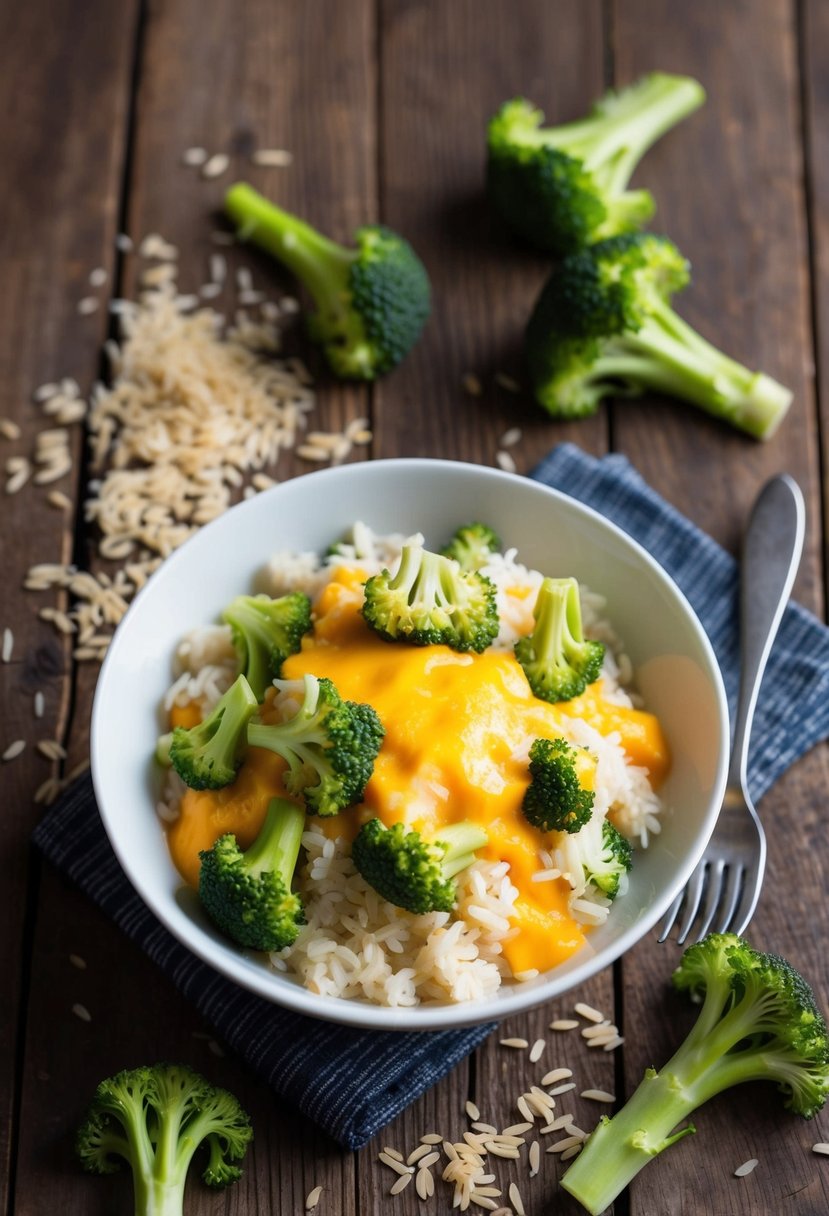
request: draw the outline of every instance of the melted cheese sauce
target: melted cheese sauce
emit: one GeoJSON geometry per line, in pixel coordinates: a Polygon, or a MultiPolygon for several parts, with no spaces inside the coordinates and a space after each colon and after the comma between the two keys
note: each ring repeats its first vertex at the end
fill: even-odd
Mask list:
{"type": "MultiPolygon", "coordinates": [[[[383,641],[364,624],[361,615],[363,573],[344,569],[325,589],[316,607],[314,631],[303,640],[302,650],[283,664],[283,679],[298,679],[307,674],[330,678],[344,699],[372,704],[387,731],[362,806],[318,823],[331,835],[352,837],[366,818],[377,815],[388,827],[399,821],[431,835],[446,823],[469,819],[485,827],[490,840],[479,856],[510,862],[510,878],[519,891],[515,920],[519,933],[503,944],[512,972],[550,969],[584,945],[584,930],[568,913],[569,884],[563,880],[535,884],[531,877],[539,868],[538,851],[549,845],[549,837],[531,826],[520,811],[528,780],[528,750],[534,738],[559,736],[567,716],[580,716],[603,733],[618,731],[631,762],[647,767],[656,786],[668,769],[667,747],[657,720],[648,713],[611,704],[602,697],[600,680],[571,702],[551,705],[534,697],[512,652],[457,653],[444,646],[416,647],[383,641]]],[[[188,882],[198,885],[198,853],[224,832],[235,832],[243,849],[257,836],[269,798],[282,791],[280,778],[283,762],[268,752],[252,748],[234,784],[221,791],[186,791],[179,818],[167,830],[174,863],[188,882]]],[[[596,763],[587,751],[579,751],[578,771],[583,787],[592,789],[596,763]]]]}

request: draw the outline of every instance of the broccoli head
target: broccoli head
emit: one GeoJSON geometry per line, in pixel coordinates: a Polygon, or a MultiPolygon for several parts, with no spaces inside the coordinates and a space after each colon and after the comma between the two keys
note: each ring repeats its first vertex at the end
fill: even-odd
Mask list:
{"type": "Polygon", "coordinates": [[[284,798],[274,798],[269,803],[264,823],[254,843],[245,851],[240,850],[235,835],[222,835],[211,848],[200,853],[199,898],[209,916],[223,933],[246,948],[262,951],[277,951],[293,944],[305,919],[302,901],[291,889],[305,824],[305,811],[297,804],[284,798]]]}
{"type": "Polygon", "coordinates": [[[500,549],[500,539],[490,526],[476,522],[458,528],[450,541],[441,551],[441,555],[455,560],[462,569],[467,572],[477,571],[488,562],[491,555],[500,549]]]}
{"type": "Polygon", "coordinates": [[[582,787],[577,768],[578,752],[561,737],[553,739],[539,738],[533,742],[529,755],[529,769],[532,779],[522,802],[523,815],[532,825],[543,831],[577,832],[591,817],[595,796],[593,791],[582,787]]]}
{"type": "Polygon", "coordinates": [[[231,784],[235,779],[246,750],[246,733],[249,721],[258,709],[258,702],[244,675],[240,675],[202,722],[191,728],[177,727],[173,730],[167,753],[171,765],[186,784],[193,789],[217,789],[231,784]]]}
{"type": "Polygon", "coordinates": [[[393,577],[387,569],[367,580],[362,612],[367,624],[386,641],[400,641],[419,646],[442,644],[461,652],[469,651],[482,652],[498,635],[499,623],[494,586],[490,580],[476,571],[465,571],[452,559],[413,545],[405,545],[402,551],[399,568],[393,577]]]}
{"type": "Polygon", "coordinates": [[[320,345],[333,372],[340,378],[373,380],[394,368],[416,343],[430,312],[430,285],[426,271],[410,245],[392,230],[375,224],[359,228],[355,234],[355,248],[347,248],[329,240],[299,218],[280,209],[244,183],[232,185],[225,198],[225,210],[237,226],[239,238],[252,241],[282,262],[300,279],[314,300],[316,310],[309,320],[310,336],[320,345]]]}
{"type": "Polygon", "coordinates": [[[526,330],[526,354],[536,400],[555,417],[576,418],[592,414],[607,395],[637,395],[649,389],[682,399],[761,440],[770,438],[787,412],[793,394],[763,373],[748,370],[713,347],[676,314],[669,302],[674,293],[688,285],[689,265],[671,240],[650,234],[633,234],[610,239],[566,257],[550,276],[537,301],[526,330]]]}
{"type": "Polygon", "coordinates": [[[652,216],[655,204],[649,191],[626,189],[633,173],[644,153],[668,130],[700,106],[706,96],[701,86],[692,79],[654,72],[619,92],[610,92],[598,101],[585,119],[556,127],[543,127],[544,114],[522,98],[506,102],[489,123],[487,182],[489,196],[497,213],[518,234],[538,248],[558,256],[601,239],[641,227],[652,216]]]}
{"type": "Polygon", "coordinates": [[[182,1216],[186,1176],[192,1158],[203,1143],[208,1150],[208,1159],[202,1177],[210,1187],[221,1188],[237,1180],[242,1174],[237,1162],[241,1161],[253,1136],[249,1118],[232,1094],[214,1086],[186,1065],[157,1064],[123,1071],[101,1082],[76,1136],[76,1152],[85,1170],[103,1175],[117,1171],[120,1159],[132,1167],[136,1216],[182,1216]]]}
{"type": "Polygon", "coordinates": [[[609,820],[604,819],[601,826],[601,848],[597,851],[585,855],[583,866],[586,880],[603,895],[612,900],[618,896],[623,876],[630,872],[632,861],[632,849],[630,843],[609,820]]]}
{"type": "Polygon", "coordinates": [[[330,680],[305,675],[303,701],[296,714],[285,721],[273,724],[250,723],[246,737],[250,746],[265,748],[282,757],[288,765],[283,777],[287,793],[304,800],[309,813],[325,816],[334,815],[360,800],[373,771],[374,763],[384,736],[384,729],[376,712],[371,706],[343,700],[330,680]]]}
{"type": "Polygon", "coordinates": [[[746,1081],[771,1080],[783,1091],[785,1108],[810,1119],[823,1107],[829,1090],[829,1034],[808,983],[790,964],[776,955],[759,952],[735,934],[713,934],[686,950],[673,977],[675,987],[702,1002],[697,1021],[675,1055],[659,1072],[651,1068],[627,1104],[611,1119],[604,1118],[590,1136],[582,1152],[561,1183],[594,1216],[599,1216],[647,1162],[695,1128],[691,1125],[675,1130],[696,1108],[729,1087],[746,1081]]]}
{"type": "Polygon", "coordinates": [[[231,626],[232,637],[242,670],[258,700],[262,700],[266,690],[281,673],[282,664],[287,657],[301,650],[302,637],[311,629],[311,610],[309,596],[297,592],[273,599],[266,595],[240,596],[234,599],[222,613],[222,620],[231,626]]]}
{"type": "Polygon", "coordinates": [[[419,832],[399,823],[388,828],[377,818],[368,821],[361,828],[352,844],[352,859],[359,873],[385,900],[412,913],[421,914],[436,911],[451,911],[457,900],[455,876],[475,861],[475,851],[487,843],[487,833],[474,824],[466,822],[445,826],[431,839],[425,840],[419,832]]]}
{"type": "Polygon", "coordinates": [[[535,628],[532,634],[519,639],[515,646],[515,654],[524,671],[533,694],[540,699],[552,702],[569,700],[583,692],[586,686],[599,678],[604,655],[603,643],[584,639],[582,629],[578,582],[572,578],[556,579],[545,578],[540,587],[534,609],[535,628]]]}

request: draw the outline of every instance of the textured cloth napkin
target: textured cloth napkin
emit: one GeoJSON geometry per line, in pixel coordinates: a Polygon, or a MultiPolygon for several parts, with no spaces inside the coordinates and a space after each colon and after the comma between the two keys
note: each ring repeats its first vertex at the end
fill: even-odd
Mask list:
{"type": "MultiPolygon", "coordinates": [[[[357,1149],[478,1045],[493,1028],[493,1024],[457,1031],[430,1033],[376,1033],[336,1026],[288,1012],[240,988],[198,960],[163,928],[135,893],[112,852],[98,816],[89,776],[76,782],[38,825],[33,838],[48,858],[82,888],[156,962],[230,1046],[271,1085],[278,1096],[299,1109],[347,1148],[357,1149]]],[[[652,491],[623,457],[613,455],[596,461],[569,444],[556,448],[531,475],[600,511],[635,538],[673,577],[693,605],[717,652],[732,705],[736,694],[738,663],[736,564],[730,556],[652,491]]],[[[798,606],[788,606],[771,657],[752,736],[749,783],[757,799],[796,758],[829,733],[829,630],[798,606]]]]}

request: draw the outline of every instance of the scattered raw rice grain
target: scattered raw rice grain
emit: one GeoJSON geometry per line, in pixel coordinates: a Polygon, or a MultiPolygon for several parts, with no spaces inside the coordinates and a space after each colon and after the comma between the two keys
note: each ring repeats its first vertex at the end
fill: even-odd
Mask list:
{"type": "Polygon", "coordinates": [[[322,1185],[316,1185],[310,1192],[306,1198],[305,1203],[305,1211],[311,1211],[316,1208],[323,1190],[322,1185]]]}
{"type": "Polygon", "coordinates": [[[319,447],[315,445],[303,444],[296,449],[297,456],[303,459],[316,462],[329,460],[331,456],[331,451],[319,447]]]}
{"type": "Polygon", "coordinates": [[[58,760],[66,758],[66,752],[62,745],[56,740],[40,740],[36,745],[36,750],[45,758],[51,760],[58,760]]]}
{"type": "Polygon", "coordinates": [[[498,1135],[498,1129],[493,1125],[480,1121],[476,1121],[471,1124],[473,1130],[491,1135],[498,1135]]]}
{"type": "Polygon", "coordinates": [[[426,1200],[434,1195],[434,1179],[428,1168],[422,1168],[416,1173],[415,1184],[418,1195],[422,1200],[426,1200]]]}
{"type": "Polygon", "coordinates": [[[510,1159],[520,1159],[519,1147],[504,1145],[497,1142],[488,1142],[486,1147],[488,1152],[493,1155],[503,1158],[510,1159]]]}
{"type": "Polygon", "coordinates": [[[9,440],[14,441],[20,438],[21,434],[21,429],[17,423],[10,419],[4,418],[0,420],[0,435],[9,440]]]}
{"type": "Polygon", "coordinates": [[[751,1173],[755,1169],[758,1164],[758,1159],[752,1158],[746,1161],[736,1169],[735,1168],[734,1175],[736,1177],[744,1177],[751,1173]]]}
{"type": "Polygon", "coordinates": [[[61,491],[57,490],[51,490],[46,498],[49,505],[57,509],[69,509],[72,505],[69,497],[61,491]]]}
{"type": "Polygon", "coordinates": [[[600,1023],[605,1021],[605,1015],[593,1007],[583,1003],[577,1003],[574,1008],[574,1012],[580,1016],[594,1023],[600,1023]]]}
{"type": "Polygon", "coordinates": [[[134,245],[131,237],[125,233],[121,233],[116,236],[115,245],[119,252],[125,253],[129,253],[133,251],[134,245]]]}
{"type": "MultiPolygon", "coordinates": [[[[18,462],[14,471],[11,471],[5,486],[5,492],[8,494],[13,494],[19,491],[30,477],[32,469],[30,462],[25,458],[17,458],[18,462]]],[[[7,472],[9,472],[9,462],[7,461],[7,472]]]]}
{"type": "Polygon", "coordinates": [[[521,1038],[508,1038],[506,1039],[500,1040],[500,1045],[506,1047],[518,1049],[526,1049],[529,1045],[528,1040],[521,1038]]]}
{"type": "Polygon", "coordinates": [[[288,151],[284,149],[261,149],[254,151],[251,158],[253,163],[262,167],[287,167],[291,165],[293,160],[292,154],[288,151]]]}
{"type": "Polygon", "coordinates": [[[549,1092],[550,1096],[557,1096],[570,1091],[576,1088],[575,1083],[565,1083],[550,1090],[549,1092]]]}
{"type": "Polygon", "coordinates": [[[150,233],[144,237],[139,248],[139,256],[146,259],[156,259],[162,261],[175,261],[178,257],[178,251],[177,247],[168,242],[159,233],[150,233]]]}
{"type": "Polygon", "coordinates": [[[500,450],[496,452],[496,463],[502,470],[513,473],[517,472],[517,466],[515,460],[509,452],[504,450],[500,450]]]}
{"type": "Polygon", "coordinates": [[[84,958],[74,953],[70,953],[69,958],[70,963],[76,968],[80,970],[87,970],[87,964],[84,958]]]}
{"type": "Polygon", "coordinates": [[[603,1023],[589,1026],[581,1030],[582,1037],[588,1040],[597,1038],[602,1039],[612,1038],[617,1032],[617,1028],[606,1021],[603,1023]]]}
{"type": "Polygon", "coordinates": [[[48,382],[41,385],[33,392],[32,397],[35,403],[41,404],[58,394],[61,390],[61,386],[57,383],[52,382],[48,382]]]}
{"type": "Polygon", "coordinates": [[[402,1175],[394,1182],[389,1191],[389,1195],[396,1195],[403,1191],[408,1186],[412,1179],[414,1173],[409,1173],[402,1175]]]}
{"type": "Polygon", "coordinates": [[[79,1003],[75,1003],[72,1007],[72,1012],[81,1020],[88,1023],[92,1020],[91,1014],[85,1006],[79,1003]]]}
{"type": "Polygon", "coordinates": [[[511,427],[501,436],[500,445],[503,448],[511,447],[518,443],[522,437],[522,430],[518,427],[511,427]]]}
{"type": "Polygon", "coordinates": [[[399,1174],[411,1175],[413,1172],[413,1167],[409,1167],[402,1161],[402,1154],[399,1161],[384,1151],[379,1154],[379,1160],[399,1174]]]}
{"type": "Polygon", "coordinates": [[[607,1091],[599,1089],[589,1088],[581,1092],[581,1097],[599,1102],[612,1104],[616,1101],[615,1096],[607,1091]]]}
{"type": "Polygon", "coordinates": [[[540,1145],[538,1141],[533,1141],[530,1146],[528,1158],[530,1169],[530,1176],[534,1176],[538,1174],[540,1166],[540,1145]]]}
{"type": "Polygon", "coordinates": [[[476,1104],[471,1101],[467,1101],[465,1105],[465,1110],[467,1115],[471,1120],[476,1121],[480,1120],[480,1111],[476,1104]]]}
{"type": "Polygon", "coordinates": [[[573,1076],[572,1070],[563,1067],[554,1069],[545,1074],[541,1081],[542,1086],[554,1085],[556,1082],[565,1080],[573,1076]]]}
{"type": "Polygon", "coordinates": [[[398,1150],[389,1146],[384,1146],[382,1151],[394,1159],[402,1163],[405,1159],[403,1154],[398,1150]]]}
{"type": "Polygon", "coordinates": [[[49,484],[66,476],[72,471],[72,462],[71,458],[67,457],[44,468],[37,472],[34,478],[35,484],[40,485],[49,484]]]}
{"type": "Polygon", "coordinates": [[[570,1135],[556,1142],[546,1149],[546,1153],[557,1154],[562,1153],[577,1144],[581,1144],[582,1138],[574,1135],[570,1135]]]}
{"type": "Polygon", "coordinates": [[[288,314],[294,314],[299,312],[300,308],[299,302],[295,297],[285,296],[280,300],[280,306],[283,313],[288,314]]]}
{"type": "Polygon", "coordinates": [[[494,378],[497,385],[502,388],[512,393],[521,393],[521,384],[512,377],[504,373],[498,372],[494,378]]]}
{"type": "Polygon", "coordinates": [[[184,150],[182,154],[182,163],[191,167],[200,167],[205,164],[208,158],[208,153],[203,147],[197,146],[193,146],[184,150]]]}
{"type": "Polygon", "coordinates": [[[99,300],[95,297],[91,296],[87,296],[78,301],[77,308],[77,312],[81,315],[90,315],[98,311],[100,304],[99,300]]]}
{"type": "Polygon", "coordinates": [[[612,1039],[607,1042],[601,1043],[600,1045],[605,1052],[608,1052],[614,1050],[623,1044],[625,1040],[622,1036],[617,1035],[612,1039]]]}
{"type": "Polygon", "coordinates": [[[572,1135],[572,1115],[568,1113],[564,1113],[553,1120],[547,1125],[540,1129],[541,1134],[547,1134],[567,1127],[572,1135]]]}
{"type": "Polygon", "coordinates": [[[7,746],[0,757],[5,762],[11,761],[19,756],[24,750],[26,746],[25,740],[18,739],[7,746]]]}
{"type": "Polygon", "coordinates": [[[428,1133],[420,1137],[421,1143],[431,1145],[440,1144],[444,1142],[444,1137],[436,1133],[428,1133]]]}
{"type": "Polygon", "coordinates": [[[568,1160],[577,1155],[582,1149],[582,1143],[578,1143],[565,1150],[560,1156],[560,1160],[563,1162],[568,1160]]]}
{"type": "Polygon", "coordinates": [[[517,1216],[526,1216],[525,1211],[520,1193],[516,1184],[514,1182],[510,1184],[508,1193],[510,1201],[517,1216]]]}
{"type": "Polygon", "coordinates": [[[419,1169],[427,1168],[439,1160],[440,1153],[434,1151],[433,1146],[426,1144],[422,1144],[406,1157],[406,1164],[414,1166],[419,1163],[419,1169]]]}
{"type": "Polygon", "coordinates": [[[39,690],[34,693],[33,706],[34,716],[39,719],[43,718],[45,707],[45,700],[43,692],[39,690]]]}
{"type": "Polygon", "coordinates": [[[818,1142],[812,1145],[812,1152],[822,1155],[829,1155],[829,1143],[823,1142],[818,1142]]]}
{"type": "Polygon", "coordinates": [[[89,284],[93,287],[102,287],[107,281],[107,270],[103,267],[99,267],[91,270],[89,277],[89,284]]]}
{"type": "Polygon", "coordinates": [[[7,627],[3,629],[2,642],[2,649],[0,652],[0,657],[4,663],[10,662],[12,656],[14,641],[13,631],[7,627]]]}
{"type": "Polygon", "coordinates": [[[466,373],[462,379],[462,386],[464,390],[469,396],[480,397],[483,391],[481,382],[477,375],[473,373],[466,373]]]}
{"type": "Polygon", "coordinates": [[[525,1119],[533,1123],[536,1113],[531,1109],[525,1096],[521,1095],[517,1100],[516,1105],[520,1113],[524,1116],[525,1119]]]}
{"type": "Polygon", "coordinates": [[[491,1211],[497,1210],[497,1205],[494,1200],[485,1195],[480,1190],[472,1190],[469,1195],[469,1201],[479,1207],[491,1211]]]}
{"type": "Polygon", "coordinates": [[[533,1122],[524,1122],[512,1125],[504,1129],[501,1134],[503,1137],[516,1136],[520,1136],[525,1132],[531,1129],[533,1126],[533,1122]]]}
{"type": "Polygon", "coordinates": [[[546,1041],[543,1039],[537,1039],[530,1050],[529,1057],[530,1063],[537,1063],[546,1048],[546,1041]]]}

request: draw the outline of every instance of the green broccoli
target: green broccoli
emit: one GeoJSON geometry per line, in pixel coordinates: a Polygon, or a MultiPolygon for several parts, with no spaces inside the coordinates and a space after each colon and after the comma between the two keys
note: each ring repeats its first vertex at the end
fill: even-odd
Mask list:
{"type": "Polygon", "coordinates": [[[491,555],[500,549],[500,539],[490,526],[476,522],[458,528],[449,543],[441,550],[441,554],[457,561],[463,571],[470,572],[477,571],[488,562],[491,555]]]}
{"type": "Polygon", "coordinates": [[[554,579],[546,578],[541,584],[534,608],[535,627],[532,634],[519,639],[514,648],[516,656],[524,671],[533,694],[544,701],[557,702],[569,700],[581,694],[587,686],[599,677],[604,656],[604,644],[583,638],[578,582],[573,578],[554,579]]]}
{"type": "Polygon", "coordinates": [[[231,784],[235,779],[246,750],[246,733],[249,721],[259,708],[257,700],[244,675],[240,675],[202,722],[191,728],[177,727],[173,730],[168,754],[171,765],[186,784],[193,789],[217,789],[231,784]]]}
{"type": "Polygon", "coordinates": [[[605,819],[601,821],[601,847],[597,850],[585,851],[582,864],[587,883],[610,900],[614,900],[619,893],[622,879],[631,869],[632,859],[632,849],[630,843],[615,827],[609,820],[605,819]]]}
{"type": "Polygon", "coordinates": [[[649,389],[682,399],[761,440],[774,434],[790,405],[792,393],[765,374],[748,370],[711,346],[674,312],[668,301],[690,281],[688,264],[671,240],[649,234],[635,234],[607,240],[564,259],[543,288],[526,329],[526,353],[536,400],[555,417],[576,418],[592,414],[606,395],[637,395],[649,389]]]}
{"type": "Polygon", "coordinates": [[[659,1072],[651,1067],[629,1101],[612,1119],[604,1118],[590,1136],[583,1151],[562,1179],[562,1186],[594,1216],[598,1216],[652,1158],[695,1129],[692,1125],[676,1130],[680,1122],[715,1095],[743,1081],[772,1080],[785,1095],[784,1107],[808,1119],[822,1109],[829,1091],[829,1043],[827,1028],[807,981],[782,958],[755,950],[734,934],[713,934],[686,950],[672,979],[676,988],[703,1002],[696,1024],[675,1055],[659,1072]]]}
{"type": "Polygon", "coordinates": [[[238,655],[241,667],[258,701],[262,700],[266,690],[281,673],[282,664],[288,656],[301,650],[302,637],[311,629],[311,610],[309,596],[296,592],[272,600],[268,595],[240,596],[234,599],[223,612],[221,619],[231,627],[233,643],[238,655]]]}
{"type": "Polygon", "coordinates": [[[194,1155],[203,1142],[210,1155],[202,1176],[206,1184],[218,1189],[238,1180],[242,1171],[236,1163],[242,1160],[253,1135],[248,1116],[231,1093],[215,1087],[186,1065],[159,1064],[125,1070],[101,1082],[76,1136],[76,1152],[84,1169],[92,1173],[107,1174],[118,1171],[118,1157],[132,1168],[136,1216],[182,1216],[187,1171],[194,1155]]]}
{"type": "Polygon", "coordinates": [[[301,898],[290,890],[305,826],[305,812],[301,806],[284,798],[273,798],[269,803],[264,823],[254,843],[245,851],[240,850],[235,835],[222,835],[209,850],[200,851],[199,895],[203,907],[220,930],[242,946],[258,951],[278,951],[293,943],[305,919],[301,898]]]}
{"type": "Polygon", "coordinates": [[[544,115],[523,98],[506,102],[488,124],[488,194],[498,214],[514,231],[540,249],[560,256],[592,242],[641,227],[654,213],[654,201],[649,191],[626,189],[640,158],[664,133],[703,104],[705,92],[694,79],[654,72],[618,92],[609,92],[596,103],[586,119],[555,127],[543,127],[544,115]]]}
{"type": "Polygon", "coordinates": [[[371,706],[342,700],[331,680],[305,675],[303,702],[295,715],[283,722],[275,724],[250,723],[246,737],[250,746],[265,748],[281,756],[288,766],[283,778],[288,794],[304,800],[309,813],[330,816],[359,801],[372,774],[375,760],[384,736],[384,729],[376,712],[371,706]]]}
{"type": "Polygon", "coordinates": [[[426,840],[415,830],[398,823],[388,828],[377,818],[368,821],[361,828],[352,844],[352,859],[358,872],[385,900],[412,913],[423,914],[435,911],[449,912],[455,905],[457,897],[455,876],[475,861],[475,851],[487,843],[487,833],[476,825],[468,822],[456,823],[443,828],[430,840],[426,840]]]}
{"type": "Polygon", "coordinates": [[[419,646],[443,644],[457,651],[483,652],[498,634],[499,623],[494,586],[490,580],[476,571],[465,572],[454,560],[413,545],[405,545],[402,551],[399,568],[394,576],[386,569],[366,581],[363,615],[369,626],[387,641],[400,641],[419,646]]]}
{"type": "Polygon", "coordinates": [[[237,225],[239,238],[253,241],[288,267],[307,288],[317,308],[309,320],[309,333],[321,345],[332,371],[340,378],[372,380],[394,368],[416,343],[430,312],[430,286],[427,272],[409,244],[392,230],[378,225],[363,226],[355,232],[355,248],[347,248],[329,240],[306,223],[269,202],[245,183],[234,184],[225,196],[225,210],[237,225]]]}
{"type": "Polygon", "coordinates": [[[543,831],[561,831],[575,834],[591,817],[595,796],[593,792],[582,787],[576,768],[577,751],[561,737],[553,739],[539,738],[532,743],[529,755],[529,769],[532,779],[522,802],[523,815],[532,825],[543,831]]]}

